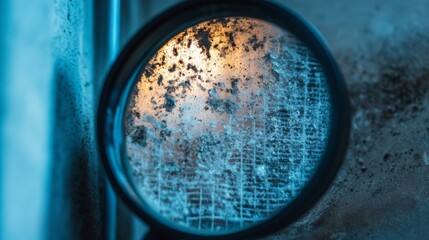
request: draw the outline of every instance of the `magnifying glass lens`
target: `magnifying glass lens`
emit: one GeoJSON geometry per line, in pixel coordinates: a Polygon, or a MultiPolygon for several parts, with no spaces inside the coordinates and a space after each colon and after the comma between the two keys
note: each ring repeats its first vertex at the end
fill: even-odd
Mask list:
{"type": "Polygon", "coordinates": [[[125,145],[130,178],[141,199],[151,210],[170,223],[203,234],[241,231],[269,218],[287,206],[302,191],[317,169],[326,149],[330,123],[331,98],[325,74],[319,62],[302,42],[289,32],[269,22],[253,18],[241,17],[229,17],[206,21],[190,27],[168,40],[153,56],[142,69],[127,107],[128,113],[124,122],[126,138],[125,145]]]}

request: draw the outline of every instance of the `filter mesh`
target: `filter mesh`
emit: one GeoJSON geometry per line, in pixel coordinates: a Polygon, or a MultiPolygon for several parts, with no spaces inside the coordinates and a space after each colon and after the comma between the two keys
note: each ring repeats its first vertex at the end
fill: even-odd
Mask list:
{"type": "Polygon", "coordinates": [[[284,207],[297,196],[314,173],[325,150],[330,118],[330,99],[325,77],[321,67],[306,47],[291,34],[269,23],[257,19],[236,17],[220,19],[204,22],[188,29],[174,37],[163,46],[145,67],[129,104],[129,114],[125,122],[127,139],[126,144],[131,176],[137,189],[146,203],[162,216],[176,224],[203,231],[228,231],[244,228],[267,218],[284,207]]]}

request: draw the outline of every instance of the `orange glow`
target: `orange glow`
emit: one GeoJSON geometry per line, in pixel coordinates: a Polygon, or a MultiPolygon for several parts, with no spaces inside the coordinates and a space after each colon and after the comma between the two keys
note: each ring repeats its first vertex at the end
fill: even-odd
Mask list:
{"type": "MultiPolygon", "coordinates": [[[[197,133],[212,128],[219,129],[229,120],[229,116],[215,111],[208,111],[204,108],[207,105],[203,99],[208,99],[213,83],[228,84],[229,79],[239,79],[245,76],[267,76],[266,69],[271,67],[266,64],[263,58],[271,48],[277,48],[281,46],[266,46],[258,51],[246,51],[247,40],[255,36],[257,40],[269,36],[275,38],[281,35],[282,31],[276,27],[267,23],[261,22],[259,26],[251,31],[243,28],[243,33],[234,35],[233,43],[227,36],[237,30],[220,22],[205,22],[196,26],[197,31],[201,29],[209,29],[208,33],[211,38],[211,45],[210,50],[200,46],[198,37],[190,33],[181,33],[174,37],[163,46],[155,57],[150,61],[149,65],[155,66],[156,74],[148,76],[142,75],[141,80],[138,84],[138,92],[135,105],[138,111],[152,116],[165,114],[169,116],[164,118],[168,125],[178,126],[180,124],[186,124],[185,128],[191,128],[197,133]],[[174,109],[169,113],[157,113],[160,109],[152,106],[161,106],[165,104],[165,95],[171,80],[180,82],[173,85],[179,85],[183,94],[179,93],[173,96],[176,100],[174,109]],[[211,120],[216,120],[216,126],[205,124],[211,120]],[[158,85],[158,79],[162,75],[162,83],[158,85]],[[192,87],[185,87],[190,80],[192,87]],[[229,49],[234,45],[233,49],[229,49]]],[[[242,106],[245,106],[252,101],[250,93],[264,90],[254,81],[248,82],[240,81],[238,87],[246,90],[239,93],[238,99],[243,102],[242,106]]],[[[219,99],[226,99],[231,96],[228,92],[217,92],[219,99]]],[[[240,24],[247,26],[249,20],[245,18],[239,18],[240,24]]],[[[244,114],[248,109],[242,108],[244,114]]],[[[267,45],[273,44],[267,41],[267,45]]]]}

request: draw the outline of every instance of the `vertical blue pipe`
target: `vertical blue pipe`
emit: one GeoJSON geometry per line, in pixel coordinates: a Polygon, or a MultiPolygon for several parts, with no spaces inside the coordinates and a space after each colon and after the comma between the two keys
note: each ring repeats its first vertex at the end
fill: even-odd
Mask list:
{"type": "MultiPolygon", "coordinates": [[[[109,0],[109,21],[108,58],[108,67],[114,62],[119,50],[120,26],[120,0],[109,0]]],[[[108,240],[116,240],[116,230],[117,222],[116,224],[117,206],[117,200],[114,192],[110,184],[106,178],[106,195],[107,200],[106,203],[106,232],[106,236],[108,240]]]]}

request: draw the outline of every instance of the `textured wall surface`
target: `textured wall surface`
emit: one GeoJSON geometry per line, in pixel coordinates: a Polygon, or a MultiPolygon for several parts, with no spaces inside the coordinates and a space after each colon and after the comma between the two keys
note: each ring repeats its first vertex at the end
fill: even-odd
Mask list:
{"type": "Polygon", "coordinates": [[[277,0],[281,4],[285,4],[309,19],[321,32],[327,41],[345,76],[351,97],[353,119],[351,137],[345,161],[335,182],[319,203],[305,216],[291,226],[267,238],[270,239],[429,239],[427,228],[429,224],[429,128],[429,57],[429,28],[427,17],[429,13],[429,2],[421,0],[403,1],[369,1],[277,0]]]}
{"type": "Polygon", "coordinates": [[[350,142],[344,164],[334,184],[319,204],[297,223],[268,239],[429,239],[429,211],[429,103],[429,28],[427,17],[429,13],[429,2],[416,0],[410,1],[309,1],[285,1],[290,6],[305,16],[316,25],[325,37],[342,69],[349,89],[352,106],[353,121],[350,142]]]}
{"type": "MultiPolygon", "coordinates": [[[[0,239],[102,239],[104,212],[104,191],[95,147],[93,117],[100,85],[99,79],[105,67],[105,43],[109,25],[105,14],[106,1],[94,1],[66,0],[1,1],[0,31],[5,37],[1,39],[1,92],[0,96],[1,124],[0,146],[1,162],[0,239]]],[[[320,202],[305,216],[291,226],[266,239],[428,239],[429,213],[429,67],[429,2],[424,0],[352,0],[348,1],[308,0],[276,0],[291,7],[313,22],[325,37],[344,73],[351,97],[353,117],[351,138],[344,164],[334,184],[320,202]]],[[[122,43],[142,22],[177,1],[171,0],[134,1],[124,1],[121,32],[122,43]]],[[[117,236],[141,238],[143,226],[135,219],[131,225],[126,208],[119,205],[117,236]],[[134,225],[134,235],[127,231],[134,225]]]]}
{"type": "Polygon", "coordinates": [[[2,1],[1,15],[3,30],[1,50],[2,54],[2,82],[1,105],[2,109],[1,144],[1,215],[2,222],[0,239],[99,239],[103,230],[101,223],[102,196],[100,186],[101,174],[95,148],[93,122],[94,103],[93,46],[93,14],[92,1],[72,0],[59,0],[53,1],[35,0],[33,1],[2,1]]]}
{"type": "Polygon", "coordinates": [[[97,76],[93,74],[94,63],[93,17],[92,1],[75,0],[71,1],[59,0],[53,4],[53,17],[51,21],[55,24],[54,33],[52,37],[53,75],[54,83],[53,100],[55,113],[53,117],[53,139],[51,173],[51,192],[50,196],[49,227],[53,234],[48,237],[54,239],[96,239],[102,237],[102,217],[103,197],[101,188],[103,179],[100,170],[99,161],[97,157],[94,133],[94,112],[96,108],[95,89],[97,76]],[[53,229],[62,229],[57,231],[53,229]]]}

